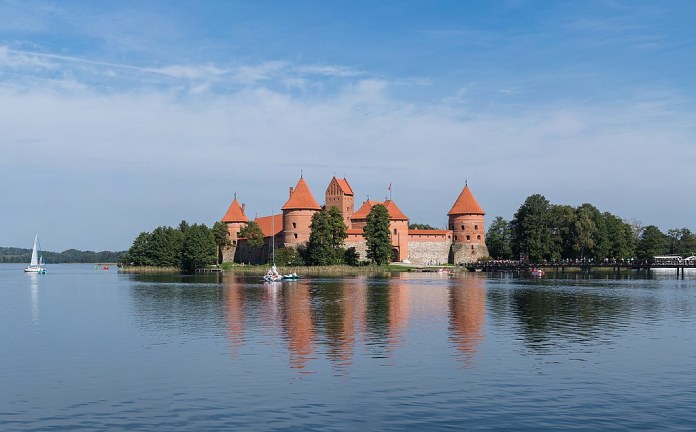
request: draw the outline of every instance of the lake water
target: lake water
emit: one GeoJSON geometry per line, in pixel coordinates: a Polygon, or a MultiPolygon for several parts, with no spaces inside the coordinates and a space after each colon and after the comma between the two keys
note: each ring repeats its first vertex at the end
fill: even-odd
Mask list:
{"type": "Polygon", "coordinates": [[[696,277],[688,273],[683,281],[670,273],[651,278],[602,276],[535,279],[464,274],[451,278],[434,274],[402,274],[389,278],[312,278],[275,286],[261,284],[258,277],[223,276],[133,275],[95,269],[88,265],[51,265],[46,275],[23,274],[21,265],[0,265],[0,431],[148,430],[185,431],[242,430],[513,430],[518,431],[597,430],[605,431],[652,430],[696,430],[696,277]]]}

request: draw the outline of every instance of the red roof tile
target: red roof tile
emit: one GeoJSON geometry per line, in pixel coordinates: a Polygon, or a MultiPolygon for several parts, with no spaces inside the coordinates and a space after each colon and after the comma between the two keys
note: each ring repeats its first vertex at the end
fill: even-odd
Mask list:
{"type": "Polygon", "coordinates": [[[260,227],[265,237],[269,237],[277,235],[282,232],[283,228],[283,214],[278,214],[272,216],[258,217],[254,220],[260,227]]]}
{"type": "Polygon", "coordinates": [[[350,235],[360,235],[364,234],[364,232],[362,228],[351,228],[346,230],[346,233],[350,235]]]}
{"type": "Polygon", "coordinates": [[[485,213],[478,203],[469,189],[468,185],[466,185],[451,209],[448,213],[448,215],[468,214],[477,214],[484,215],[485,213]]]}
{"type": "Polygon", "coordinates": [[[320,210],[321,208],[316,200],[313,196],[309,188],[303,178],[300,178],[296,186],[292,192],[288,200],[281,209],[286,210],[296,210],[303,209],[320,210]]]}
{"type": "Polygon", "coordinates": [[[248,217],[244,213],[238,202],[236,196],[232,202],[227,212],[220,221],[225,222],[249,222],[248,217]]]}
{"type": "Polygon", "coordinates": [[[381,202],[368,200],[363,203],[363,205],[351,216],[351,220],[358,220],[365,219],[374,206],[380,204],[386,207],[389,213],[390,220],[408,220],[408,218],[398,207],[392,200],[388,200],[384,202],[381,202]]]}
{"type": "Polygon", "coordinates": [[[348,182],[347,179],[343,178],[344,179],[339,179],[334,177],[336,180],[339,186],[345,195],[354,195],[353,191],[348,182]]]}

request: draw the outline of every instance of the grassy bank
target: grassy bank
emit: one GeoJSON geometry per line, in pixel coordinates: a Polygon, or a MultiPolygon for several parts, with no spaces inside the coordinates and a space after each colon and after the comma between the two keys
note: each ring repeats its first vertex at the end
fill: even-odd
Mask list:
{"type": "Polygon", "coordinates": [[[119,271],[130,273],[180,273],[181,269],[177,267],[167,267],[145,266],[125,266],[119,268],[119,271]]]}
{"type": "MultiPolygon", "coordinates": [[[[330,266],[299,266],[277,267],[280,274],[290,273],[294,271],[303,276],[346,276],[369,275],[387,275],[394,272],[400,272],[409,271],[412,267],[398,265],[376,266],[363,266],[334,265],[330,266]]],[[[245,265],[226,263],[221,266],[225,272],[240,274],[262,275],[266,273],[269,267],[267,264],[261,265],[245,265]]]]}

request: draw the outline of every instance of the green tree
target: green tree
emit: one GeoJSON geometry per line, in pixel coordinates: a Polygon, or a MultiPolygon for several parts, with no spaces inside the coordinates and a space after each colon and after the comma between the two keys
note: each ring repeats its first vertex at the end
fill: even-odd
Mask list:
{"type": "Polygon", "coordinates": [[[692,256],[696,250],[696,237],[688,228],[683,228],[679,229],[672,229],[668,230],[667,235],[669,254],[676,254],[684,256],[692,256]]]}
{"type": "Polygon", "coordinates": [[[490,256],[496,259],[512,259],[512,247],[511,243],[512,239],[512,234],[509,222],[498,215],[491,224],[486,234],[486,243],[490,256]]]}
{"type": "Polygon", "coordinates": [[[276,264],[280,266],[298,266],[305,265],[300,255],[296,249],[292,247],[283,247],[276,249],[275,256],[276,264]]]}
{"type": "Polygon", "coordinates": [[[258,224],[253,221],[251,221],[242,228],[238,234],[238,237],[246,239],[247,245],[250,252],[254,250],[259,249],[264,245],[264,236],[263,232],[258,224]]]}
{"type": "Polygon", "coordinates": [[[358,251],[357,251],[355,247],[350,247],[346,249],[345,248],[344,258],[344,262],[349,265],[354,266],[360,265],[359,264],[359,260],[360,256],[358,251]]]}
{"type": "Polygon", "coordinates": [[[653,225],[649,225],[643,229],[643,231],[638,241],[636,252],[637,258],[642,259],[649,259],[655,256],[664,254],[668,252],[668,244],[666,236],[659,230],[659,228],[653,225]]]}
{"type": "Polygon", "coordinates": [[[410,223],[408,227],[409,229],[418,230],[436,230],[439,229],[428,224],[414,223],[410,223]]]}
{"type": "Polygon", "coordinates": [[[524,253],[528,254],[530,260],[536,261],[548,258],[550,254],[550,231],[547,226],[550,203],[546,198],[539,194],[535,194],[528,197],[515,214],[511,222],[511,228],[513,239],[512,245],[513,253],[517,255],[524,253]]]}
{"type": "Polygon", "coordinates": [[[347,228],[343,221],[343,217],[340,211],[337,207],[329,207],[331,208],[317,212],[313,215],[310,227],[311,231],[307,247],[308,263],[315,265],[322,265],[339,264],[344,262],[344,251],[342,246],[347,236],[347,228]]]}
{"type": "Polygon", "coordinates": [[[549,231],[549,259],[556,261],[573,256],[572,239],[571,233],[576,221],[576,210],[572,206],[564,205],[552,205],[549,210],[546,217],[549,231]]]}
{"type": "Polygon", "coordinates": [[[148,244],[149,255],[152,257],[153,265],[164,267],[179,267],[181,264],[181,257],[184,234],[177,229],[162,226],[157,228],[150,234],[148,244]]]}
{"type": "Polygon", "coordinates": [[[331,230],[328,213],[324,210],[314,213],[310,226],[310,236],[307,247],[307,253],[310,265],[328,265],[334,263],[334,259],[333,250],[331,242],[331,230]]]}
{"type": "Polygon", "coordinates": [[[216,263],[220,263],[222,255],[222,249],[226,246],[230,245],[231,243],[229,235],[229,231],[226,224],[220,221],[216,221],[212,227],[212,231],[217,249],[217,258],[216,263]]]}
{"type": "Polygon", "coordinates": [[[607,233],[609,240],[609,258],[624,259],[635,256],[636,240],[631,225],[620,218],[607,212],[604,216],[607,229],[607,233]]]}
{"type": "Polygon", "coordinates": [[[388,263],[392,255],[392,250],[389,225],[389,214],[387,208],[380,204],[376,204],[371,210],[367,217],[367,222],[363,230],[367,245],[367,257],[378,265],[382,265],[388,263]]]}
{"type": "Polygon", "coordinates": [[[585,206],[580,206],[576,211],[576,218],[571,230],[572,244],[572,248],[575,258],[587,258],[592,257],[595,245],[595,239],[597,227],[593,218],[592,210],[585,206]]]}
{"type": "Polygon", "coordinates": [[[181,266],[183,270],[190,272],[198,268],[207,266],[216,262],[216,246],[214,237],[212,232],[205,224],[192,224],[186,231],[183,243],[181,266]]]}
{"type": "Polygon", "coordinates": [[[150,254],[149,241],[150,237],[150,233],[146,232],[141,232],[134,240],[131,247],[123,258],[123,262],[137,266],[150,266],[155,264],[150,254]]]}

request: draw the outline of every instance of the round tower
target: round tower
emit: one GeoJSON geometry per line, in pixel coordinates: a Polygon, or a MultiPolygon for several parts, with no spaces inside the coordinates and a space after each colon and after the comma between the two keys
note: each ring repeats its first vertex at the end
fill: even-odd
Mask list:
{"type": "Polygon", "coordinates": [[[310,227],[312,218],[315,213],[321,209],[303,178],[301,177],[294,189],[290,187],[290,195],[288,200],[282,208],[283,212],[283,241],[286,246],[296,246],[308,242],[311,231],[310,227]]]}
{"type": "Polygon", "coordinates": [[[485,242],[485,213],[476,200],[466,184],[463,190],[448,213],[449,224],[448,228],[453,232],[453,241],[451,257],[452,263],[456,264],[470,262],[474,262],[481,258],[489,255],[485,242]]]}
{"type": "Polygon", "coordinates": [[[230,236],[230,240],[233,246],[236,246],[239,232],[244,226],[248,224],[249,220],[245,214],[245,203],[240,206],[235,194],[235,196],[227,212],[221,221],[227,225],[228,231],[230,236]]]}

